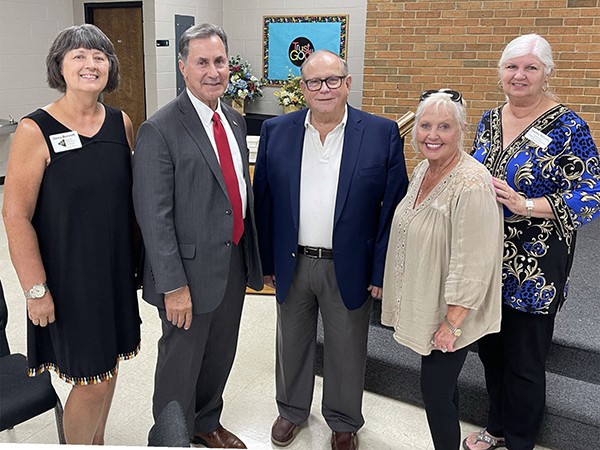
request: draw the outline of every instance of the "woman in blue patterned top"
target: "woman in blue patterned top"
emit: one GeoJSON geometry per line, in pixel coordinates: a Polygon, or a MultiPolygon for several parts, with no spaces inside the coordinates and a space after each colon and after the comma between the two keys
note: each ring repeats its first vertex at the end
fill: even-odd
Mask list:
{"type": "Polygon", "coordinates": [[[493,176],[498,201],[504,206],[503,304],[501,332],[482,338],[479,342],[479,353],[485,369],[490,406],[486,429],[472,434],[463,443],[464,449],[481,450],[505,446],[513,450],[528,450],[533,448],[542,423],[545,404],[545,365],[552,338],[555,315],[566,299],[575,243],[576,230],[600,215],[600,168],[598,151],[585,121],[564,105],[557,103],[549,90],[548,80],[554,69],[551,46],[542,36],[531,34],[518,37],[507,45],[499,62],[500,83],[508,102],[483,114],[477,129],[472,155],[484,164],[493,176]]]}

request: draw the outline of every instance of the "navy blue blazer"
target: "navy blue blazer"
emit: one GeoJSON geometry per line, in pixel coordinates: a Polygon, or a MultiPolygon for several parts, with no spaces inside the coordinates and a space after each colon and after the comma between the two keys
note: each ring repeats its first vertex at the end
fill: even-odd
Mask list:
{"type": "MultiPolygon", "coordinates": [[[[406,193],[408,182],[403,152],[403,142],[394,121],[363,112],[348,106],[348,116],[345,132],[334,218],[333,241],[333,259],[338,286],[345,305],[350,310],[360,308],[368,298],[368,285],[383,287],[384,266],[391,223],[396,206],[406,193]]],[[[262,126],[254,178],[255,212],[263,274],[276,276],[277,283],[276,296],[279,303],[284,302],[291,284],[297,260],[301,160],[305,130],[304,123],[307,113],[307,109],[266,120],[262,126]]]]}

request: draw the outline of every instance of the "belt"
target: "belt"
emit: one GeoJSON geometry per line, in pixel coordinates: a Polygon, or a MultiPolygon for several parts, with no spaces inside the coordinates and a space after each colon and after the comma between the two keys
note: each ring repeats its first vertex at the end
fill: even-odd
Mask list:
{"type": "Polygon", "coordinates": [[[331,249],[320,248],[316,247],[302,246],[299,245],[298,248],[299,253],[311,258],[322,259],[333,259],[333,250],[331,249]]]}

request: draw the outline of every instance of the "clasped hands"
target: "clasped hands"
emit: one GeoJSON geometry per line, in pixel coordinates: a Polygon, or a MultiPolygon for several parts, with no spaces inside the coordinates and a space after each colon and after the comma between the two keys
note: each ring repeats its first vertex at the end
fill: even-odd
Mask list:
{"type": "Polygon", "coordinates": [[[440,350],[444,353],[449,352],[455,352],[455,347],[454,347],[457,337],[451,332],[449,328],[442,323],[432,338],[431,343],[434,347],[440,350]]]}

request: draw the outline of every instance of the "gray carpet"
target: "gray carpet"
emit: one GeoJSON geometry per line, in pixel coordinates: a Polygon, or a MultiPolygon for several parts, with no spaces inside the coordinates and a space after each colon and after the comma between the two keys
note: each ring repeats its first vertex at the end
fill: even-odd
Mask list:
{"type": "Polygon", "coordinates": [[[578,232],[575,255],[567,299],[557,317],[552,349],[548,362],[547,370],[559,374],[572,378],[583,380],[591,383],[600,384],[600,322],[600,220],[596,220],[584,227],[578,232]]]}

